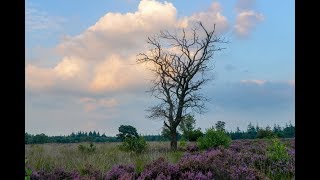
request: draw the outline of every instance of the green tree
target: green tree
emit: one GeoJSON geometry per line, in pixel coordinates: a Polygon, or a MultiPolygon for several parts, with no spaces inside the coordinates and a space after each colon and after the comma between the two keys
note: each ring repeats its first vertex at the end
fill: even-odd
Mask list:
{"type": "Polygon", "coordinates": [[[286,124],[286,126],[283,130],[283,134],[285,138],[290,138],[295,137],[295,128],[291,123],[291,121],[289,125],[286,124]]]}
{"type": "Polygon", "coordinates": [[[136,128],[130,125],[122,125],[117,129],[119,130],[119,134],[117,134],[117,137],[122,141],[127,137],[139,137],[139,136],[137,132],[136,128]]]}
{"type": "Polygon", "coordinates": [[[194,117],[195,116],[187,115],[188,116],[184,117],[179,125],[179,129],[185,137],[188,136],[187,134],[192,131],[194,130],[195,126],[195,121],[196,121],[194,117]]]}
{"type": "Polygon", "coordinates": [[[47,143],[48,143],[48,138],[49,140],[48,136],[47,136],[43,133],[39,134],[38,134],[34,136],[34,143],[40,144],[47,143]]]}
{"type": "Polygon", "coordinates": [[[198,129],[190,131],[188,133],[187,139],[190,141],[197,141],[197,139],[203,136],[203,134],[200,128],[198,128],[198,129]]]}
{"type": "Polygon", "coordinates": [[[225,131],[225,122],[221,121],[218,121],[215,125],[216,130],[225,131]]]}
{"type": "Polygon", "coordinates": [[[255,128],[251,123],[252,122],[250,122],[247,128],[247,135],[248,137],[246,138],[253,139],[256,137],[257,132],[255,128]]]}

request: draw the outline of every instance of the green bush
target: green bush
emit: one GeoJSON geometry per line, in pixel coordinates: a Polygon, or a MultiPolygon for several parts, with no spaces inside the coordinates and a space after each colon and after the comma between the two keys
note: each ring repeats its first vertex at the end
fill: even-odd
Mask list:
{"type": "Polygon", "coordinates": [[[26,167],[27,165],[28,160],[26,158],[25,160],[25,180],[30,180],[30,177],[32,173],[32,170],[26,167]]]}
{"type": "Polygon", "coordinates": [[[198,146],[201,150],[206,149],[218,147],[218,146],[229,147],[229,146],[231,142],[231,137],[224,132],[225,131],[217,130],[219,131],[212,129],[214,128],[209,128],[211,129],[208,129],[203,137],[198,138],[197,143],[198,146]]]}
{"type": "Polygon", "coordinates": [[[281,143],[280,140],[275,138],[275,139],[272,140],[272,144],[268,147],[267,152],[267,157],[273,161],[287,161],[289,159],[289,155],[286,148],[285,144],[281,143]]]}
{"type": "Polygon", "coordinates": [[[187,143],[185,138],[183,136],[179,141],[179,146],[183,148],[187,146],[186,145],[187,143]]]}
{"type": "Polygon", "coordinates": [[[138,153],[140,153],[146,150],[147,148],[147,144],[144,138],[140,136],[138,137],[126,137],[120,147],[120,150],[128,151],[138,153]]]}
{"type": "Polygon", "coordinates": [[[188,137],[186,138],[190,141],[197,141],[197,139],[203,136],[203,134],[200,129],[198,129],[188,132],[188,137]]]}
{"type": "Polygon", "coordinates": [[[96,148],[94,144],[92,143],[90,143],[89,146],[86,146],[81,144],[78,146],[78,150],[83,153],[91,153],[95,152],[96,148]]]}

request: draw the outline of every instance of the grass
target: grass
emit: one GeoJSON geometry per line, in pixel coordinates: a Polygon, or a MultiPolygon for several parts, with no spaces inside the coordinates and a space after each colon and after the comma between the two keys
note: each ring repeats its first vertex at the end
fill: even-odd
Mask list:
{"type": "Polygon", "coordinates": [[[145,165],[160,157],[163,157],[172,163],[177,163],[184,153],[181,151],[170,151],[170,142],[148,142],[149,147],[147,151],[141,154],[137,154],[133,153],[120,151],[118,147],[119,143],[94,143],[96,150],[92,153],[83,153],[77,148],[80,144],[88,146],[90,144],[88,143],[60,144],[52,143],[54,144],[45,144],[25,145],[25,154],[28,161],[28,166],[33,168],[35,170],[41,170],[50,171],[56,168],[62,168],[68,170],[74,170],[83,171],[87,165],[91,165],[95,169],[105,172],[110,170],[114,165],[125,164],[134,164],[137,172],[141,172],[144,168],[145,165]]]}

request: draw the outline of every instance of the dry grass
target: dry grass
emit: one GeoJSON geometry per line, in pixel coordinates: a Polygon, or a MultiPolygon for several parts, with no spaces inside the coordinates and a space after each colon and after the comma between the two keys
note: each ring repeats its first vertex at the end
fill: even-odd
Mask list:
{"type": "Polygon", "coordinates": [[[35,170],[43,170],[50,171],[56,168],[62,168],[68,170],[76,170],[80,171],[84,169],[86,165],[92,165],[93,168],[105,172],[111,169],[114,165],[123,164],[133,164],[137,167],[137,171],[141,171],[145,165],[156,159],[160,157],[165,157],[169,162],[176,163],[181,157],[183,153],[179,151],[175,152],[171,152],[169,149],[170,145],[169,142],[148,142],[148,150],[141,154],[137,154],[126,152],[120,151],[117,146],[121,143],[95,143],[96,151],[92,153],[84,153],[78,150],[78,146],[81,144],[88,146],[88,143],[59,144],[45,144],[29,145],[25,145],[25,155],[28,160],[28,166],[35,170]]]}

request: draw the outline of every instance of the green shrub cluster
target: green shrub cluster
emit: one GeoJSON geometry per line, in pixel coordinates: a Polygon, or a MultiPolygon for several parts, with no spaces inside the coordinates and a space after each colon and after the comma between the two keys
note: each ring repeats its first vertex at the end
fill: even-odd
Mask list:
{"type": "Polygon", "coordinates": [[[224,131],[220,130],[216,130],[213,128],[209,128],[211,129],[207,129],[205,135],[202,137],[198,138],[197,143],[198,147],[203,150],[204,149],[215,148],[219,146],[228,147],[230,147],[229,146],[231,142],[231,137],[224,131]]]}
{"type": "Polygon", "coordinates": [[[185,148],[187,144],[186,138],[182,137],[179,141],[179,145],[181,148],[185,148]]]}
{"type": "Polygon", "coordinates": [[[190,141],[197,141],[197,139],[203,136],[203,134],[200,129],[196,129],[196,130],[189,131],[187,134],[187,139],[190,141]]]}
{"type": "Polygon", "coordinates": [[[273,161],[287,161],[289,159],[289,155],[286,147],[285,144],[281,143],[279,139],[275,138],[273,139],[272,140],[272,144],[268,147],[267,152],[267,157],[273,161]]]}
{"type": "Polygon", "coordinates": [[[140,136],[136,137],[126,137],[123,142],[120,146],[120,150],[128,151],[137,153],[141,153],[145,151],[147,148],[147,144],[144,138],[140,136]]]}

